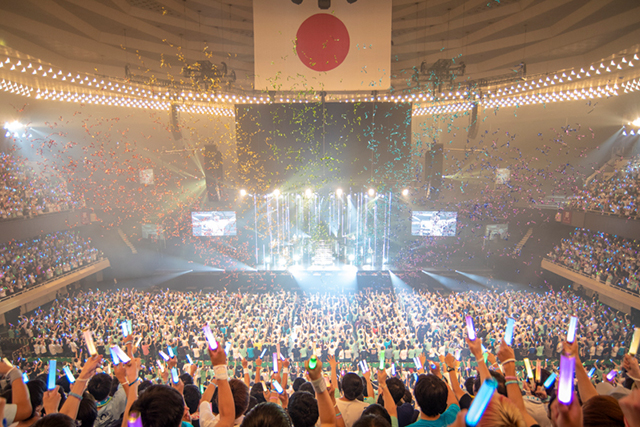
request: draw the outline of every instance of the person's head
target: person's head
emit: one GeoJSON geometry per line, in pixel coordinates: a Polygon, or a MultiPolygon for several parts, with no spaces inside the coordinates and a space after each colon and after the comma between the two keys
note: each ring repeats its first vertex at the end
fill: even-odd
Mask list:
{"type": "Polygon", "coordinates": [[[246,412],[249,402],[249,390],[246,384],[242,381],[238,379],[230,379],[229,384],[233,396],[235,407],[235,412],[236,418],[240,417],[246,412]]]}
{"type": "Polygon", "coordinates": [[[109,395],[111,388],[112,384],[112,380],[111,376],[105,373],[98,373],[91,378],[88,383],[87,389],[91,394],[98,402],[106,399],[109,395]]]}
{"type": "Polygon", "coordinates": [[[184,385],[194,384],[194,382],[192,376],[188,373],[182,373],[179,378],[181,379],[184,385]]]}
{"type": "Polygon", "coordinates": [[[390,426],[391,422],[391,418],[388,412],[384,407],[385,406],[375,403],[377,404],[372,404],[365,408],[361,415],[362,416],[372,415],[381,417],[389,423],[390,426]]]}
{"type": "Polygon", "coordinates": [[[583,419],[583,427],[610,426],[614,427],[619,426],[624,427],[624,415],[617,400],[611,396],[605,396],[599,395],[591,398],[584,403],[582,407],[583,419]]]}
{"type": "Polygon", "coordinates": [[[248,412],[246,414],[240,426],[241,427],[292,427],[291,419],[285,410],[280,406],[274,403],[268,402],[264,402],[257,405],[248,412]]]}
{"type": "Polygon", "coordinates": [[[78,427],[92,427],[94,423],[97,418],[98,412],[96,401],[90,393],[84,391],[83,398],[80,402],[76,419],[79,422],[78,427]]]}
{"type": "Polygon", "coordinates": [[[509,399],[502,395],[495,393],[485,411],[477,427],[525,427],[526,424],[522,415],[518,409],[509,399]]]}
{"type": "Polygon", "coordinates": [[[464,385],[465,388],[469,394],[469,395],[474,396],[475,396],[474,386],[475,378],[476,377],[470,377],[465,380],[464,385]]]}
{"type": "Polygon", "coordinates": [[[290,396],[287,411],[290,417],[294,427],[313,427],[318,420],[319,414],[318,404],[314,395],[304,391],[297,391],[290,396]]]}
{"type": "Polygon", "coordinates": [[[168,386],[162,385],[152,385],[145,390],[132,405],[131,411],[140,414],[144,427],[180,427],[185,407],[183,398],[178,391],[168,386]]]}
{"type": "Polygon", "coordinates": [[[76,427],[75,420],[64,414],[58,413],[46,415],[33,424],[32,423],[32,427],[76,427]]]}
{"type": "Polygon", "coordinates": [[[432,417],[441,414],[446,410],[447,404],[448,388],[444,381],[434,375],[431,374],[427,375],[420,375],[414,389],[414,396],[423,414],[432,417]]]}
{"type": "Polygon", "coordinates": [[[46,387],[45,383],[40,380],[36,379],[36,380],[29,381],[26,385],[28,389],[31,403],[32,407],[32,415],[28,418],[32,418],[38,410],[42,408],[43,402],[43,398],[46,387]]]}
{"type": "Polygon", "coordinates": [[[364,388],[361,378],[357,374],[353,373],[347,373],[342,380],[342,388],[344,396],[347,400],[352,401],[359,397],[358,396],[362,395],[364,388]]]}
{"type": "Polygon", "coordinates": [[[198,406],[201,398],[201,394],[197,386],[193,384],[189,384],[184,386],[183,395],[186,406],[189,408],[189,413],[193,414],[198,411],[198,406]]]}
{"type": "MultiPolygon", "coordinates": [[[[499,372],[494,371],[492,370],[488,370],[494,379],[498,382],[498,386],[496,390],[498,393],[504,396],[507,396],[506,387],[506,381],[503,375],[499,372]]],[[[481,380],[479,375],[475,377],[474,384],[474,396],[476,395],[481,385],[481,380]]]]}
{"type": "Polygon", "coordinates": [[[298,391],[301,385],[307,381],[302,377],[297,377],[293,382],[292,387],[294,391],[298,391]]]}
{"type": "Polygon", "coordinates": [[[387,387],[396,405],[399,405],[404,397],[406,389],[403,382],[399,378],[393,377],[387,379],[386,382],[387,387]]]}
{"type": "Polygon", "coordinates": [[[351,427],[390,427],[391,425],[383,418],[377,415],[362,415],[351,427]]]}
{"type": "Polygon", "coordinates": [[[312,383],[307,381],[300,385],[298,391],[304,391],[309,393],[313,395],[315,395],[315,391],[312,384],[310,384],[312,383]]]}

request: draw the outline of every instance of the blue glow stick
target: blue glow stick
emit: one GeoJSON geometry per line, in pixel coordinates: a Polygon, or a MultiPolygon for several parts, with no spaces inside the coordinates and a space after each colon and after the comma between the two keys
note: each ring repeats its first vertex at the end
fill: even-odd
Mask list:
{"type": "Polygon", "coordinates": [[[507,325],[505,333],[505,341],[507,345],[512,346],[513,337],[515,324],[515,319],[511,318],[507,318],[507,325]]]}
{"type": "Polygon", "coordinates": [[[549,388],[553,385],[557,376],[557,374],[556,373],[552,373],[543,384],[544,388],[548,389],[549,388]]]}
{"type": "Polygon", "coordinates": [[[69,367],[64,365],[63,370],[67,378],[71,384],[75,383],[76,380],[69,367]]]}
{"type": "Polygon", "coordinates": [[[466,415],[465,420],[466,425],[470,427],[475,427],[480,421],[498,385],[497,380],[490,378],[485,380],[479,390],[476,396],[473,400],[466,415]]]}
{"type": "Polygon", "coordinates": [[[57,362],[55,359],[51,359],[49,362],[48,382],[47,385],[48,390],[52,390],[55,389],[56,375],[57,377],[56,366],[57,362]]]}

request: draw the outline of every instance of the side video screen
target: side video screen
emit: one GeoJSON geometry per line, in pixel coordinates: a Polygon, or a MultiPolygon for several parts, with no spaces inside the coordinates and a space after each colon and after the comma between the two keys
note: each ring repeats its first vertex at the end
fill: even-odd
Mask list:
{"type": "Polygon", "coordinates": [[[412,211],[411,228],[411,234],[417,236],[455,236],[456,232],[457,212],[431,211],[412,211]]]}
{"type": "Polygon", "coordinates": [[[215,211],[211,212],[191,212],[193,236],[234,236],[237,234],[236,221],[236,213],[232,211],[215,211]]]}

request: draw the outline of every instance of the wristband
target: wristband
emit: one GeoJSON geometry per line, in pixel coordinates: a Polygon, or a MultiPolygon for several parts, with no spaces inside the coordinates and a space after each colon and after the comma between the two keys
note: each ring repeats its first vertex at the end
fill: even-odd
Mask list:
{"type": "Polygon", "coordinates": [[[22,378],[22,372],[17,367],[13,367],[10,371],[5,374],[9,379],[9,382],[12,383],[16,380],[22,378]]]}
{"type": "Polygon", "coordinates": [[[83,398],[82,396],[76,393],[72,392],[71,393],[70,391],[69,396],[77,398],[78,400],[82,400],[83,398]]]}
{"type": "Polygon", "coordinates": [[[244,375],[251,375],[251,370],[249,368],[245,368],[244,371],[244,375]]]}
{"type": "Polygon", "coordinates": [[[341,418],[342,416],[341,412],[339,412],[335,414],[336,419],[337,418],[341,418]]]}
{"type": "Polygon", "coordinates": [[[286,367],[282,369],[282,374],[289,374],[289,368],[286,368],[286,367]]]}
{"type": "Polygon", "coordinates": [[[513,380],[518,381],[518,378],[515,376],[505,376],[505,380],[513,380]]]}
{"type": "Polygon", "coordinates": [[[447,370],[447,372],[451,372],[456,370],[456,368],[448,367],[447,370]]]}
{"type": "Polygon", "coordinates": [[[511,384],[517,384],[519,387],[520,383],[521,382],[513,380],[511,381],[506,381],[505,385],[507,386],[511,384]]]}
{"type": "Polygon", "coordinates": [[[510,363],[514,363],[515,365],[516,360],[514,359],[508,359],[503,362],[502,363],[503,367],[506,364],[510,363]]]}
{"type": "Polygon", "coordinates": [[[133,386],[135,383],[139,381],[139,378],[136,378],[135,380],[129,383],[128,382],[129,387],[133,386]]]}
{"type": "Polygon", "coordinates": [[[320,379],[310,381],[313,387],[316,394],[321,394],[325,392],[327,390],[326,383],[323,377],[319,378],[320,379]]]}
{"type": "Polygon", "coordinates": [[[227,367],[226,365],[218,365],[213,367],[214,372],[215,374],[215,378],[218,380],[228,380],[228,376],[227,367]]]}

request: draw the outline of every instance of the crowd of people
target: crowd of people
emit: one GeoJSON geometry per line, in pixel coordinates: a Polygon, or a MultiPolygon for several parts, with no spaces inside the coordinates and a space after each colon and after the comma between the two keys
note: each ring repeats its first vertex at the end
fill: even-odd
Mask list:
{"type": "Polygon", "coordinates": [[[638,205],[638,189],[640,185],[640,157],[634,157],[627,162],[624,166],[618,169],[612,174],[604,172],[599,172],[569,204],[569,207],[574,209],[594,211],[632,217],[639,216],[638,205]]]}
{"type": "Polygon", "coordinates": [[[640,259],[638,255],[640,244],[636,241],[606,234],[601,232],[584,229],[576,229],[569,239],[565,239],[548,254],[548,258],[554,262],[575,270],[606,284],[621,287],[634,292],[639,292],[639,283],[640,259]]]}
{"type": "Polygon", "coordinates": [[[23,241],[11,241],[0,246],[0,298],[6,297],[29,287],[37,285],[75,269],[80,268],[103,257],[102,253],[92,246],[91,240],[83,237],[76,231],[54,233],[23,241]]]}
{"type": "Polygon", "coordinates": [[[65,181],[51,176],[36,173],[32,168],[28,167],[25,159],[10,154],[0,153],[0,220],[4,220],[33,217],[44,213],[64,211],[84,206],[84,198],[74,196],[67,190],[65,181]]]}
{"type": "Polygon", "coordinates": [[[37,358],[16,357],[12,365],[0,361],[0,371],[10,385],[3,392],[4,419],[20,426],[110,426],[177,427],[186,423],[196,426],[289,427],[335,426],[344,427],[384,426],[405,427],[464,425],[464,417],[484,383],[498,387],[478,426],[557,426],[636,425],[640,411],[640,396],[633,386],[640,378],[637,358],[627,353],[634,329],[628,317],[593,300],[587,300],[564,291],[541,294],[514,291],[453,293],[446,296],[418,291],[383,293],[367,291],[346,295],[279,293],[254,294],[217,292],[211,294],[167,291],[147,292],[115,289],[108,291],[84,291],[55,302],[50,308],[27,314],[11,327],[12,335],[28,339],[37,358]],[[569,404],[557,398],[556,385],[548,378],[561,373],[557,361],[561,355],[574,358],[577,393],[569,404]],[[566,330],[572,316],[579,318],[576,339],[568,343],[566,330]],[[504,341],[507,318],[516,320],[512,346],[504,341]],[[94,339],[97,354],[91,356],[84,337],[87,330],[94,339]],[[210,325],[217,344],[213,345],[201,331],[204,324],[210,325]],[[464,316],[474,319],[475,339],[470,339],[464,316]],[[120,348],[131,361],[113,359],[111,348],[120,348]],[[530,359],[536,373],[518,367],[524,358],[530,359]],[[48,358],[58,359],[57,369],[50,374],[48,358]],[[604,368],[604,359],[612,359],[616,366],[604,368]]]}

